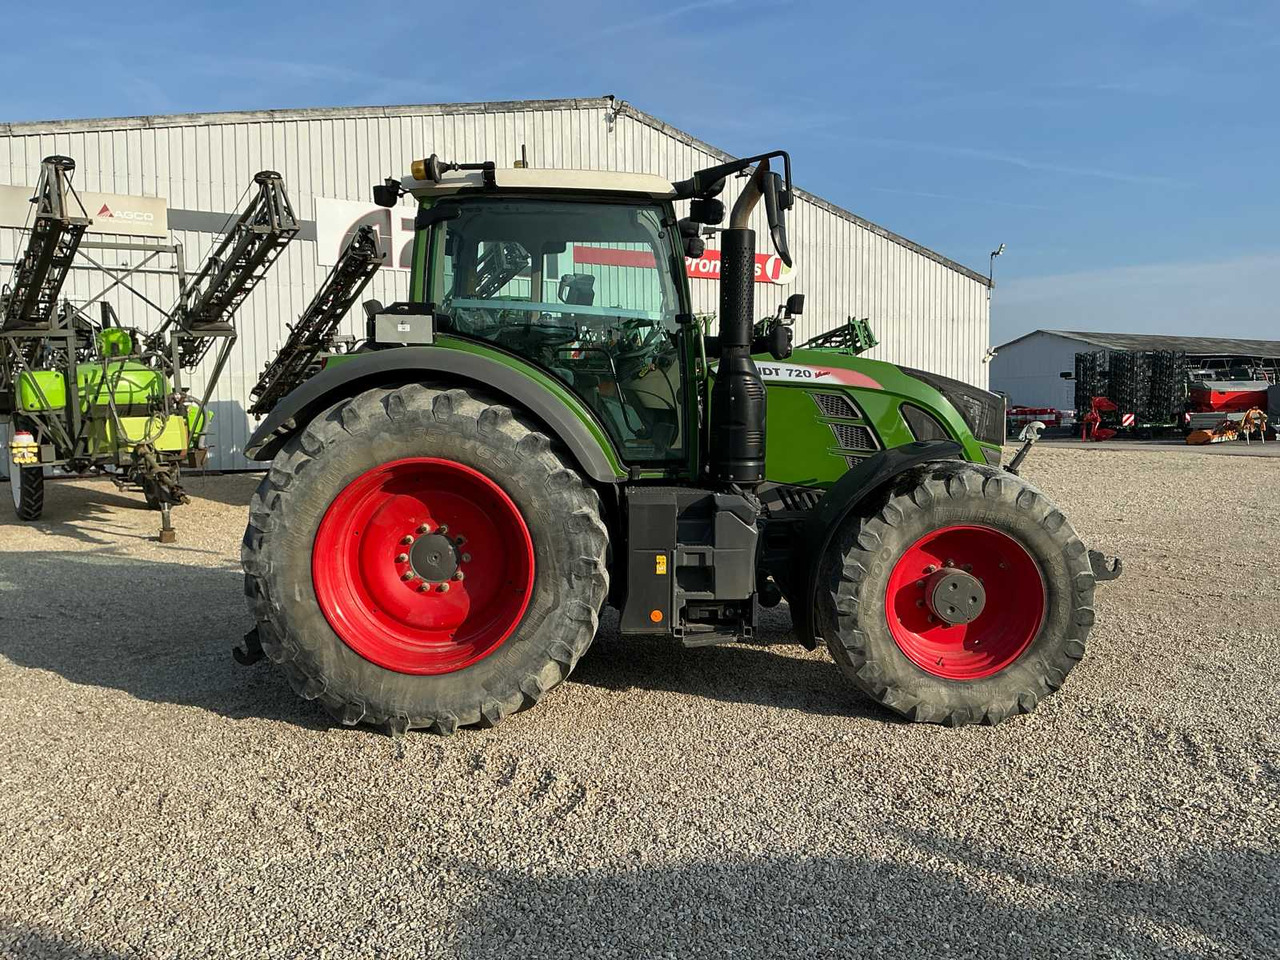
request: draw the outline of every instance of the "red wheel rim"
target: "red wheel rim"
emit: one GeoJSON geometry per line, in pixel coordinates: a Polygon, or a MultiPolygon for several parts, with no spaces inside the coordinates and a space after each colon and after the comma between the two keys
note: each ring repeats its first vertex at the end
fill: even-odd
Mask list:
{"type": "Polygon", "coordinates": [[[950,680],[972,680],[994,675],[1016,661],[1037,636],[1044,619],[1047,603],[1044,581],[1038,564],[1018,541],[1006,534],[984,526],[947,526],[931,532],[911,545],[893,567],[885,594],[889,630],[899,648],[913,663],[931,674],[950,680]],[[956,568],[978,578],[987,599],[980,613],[969,623],[949,623],[933,614],[926,592],[932,574],[956,568]]]}
{"type": "Polygon", "coordinates": [[[515,630],[529,604],[533,589],[534,557],[532,540],[519,509],[496,483],[478,471],[457,462],[432,458],[409,458],[386,463],[359,476],[338,494],[322,519],[314,541],[312,572],[317,601],[329,624],[348,647],[381,667],[407,674],[442,674],[462,669],[493,653],[515,630]]]}

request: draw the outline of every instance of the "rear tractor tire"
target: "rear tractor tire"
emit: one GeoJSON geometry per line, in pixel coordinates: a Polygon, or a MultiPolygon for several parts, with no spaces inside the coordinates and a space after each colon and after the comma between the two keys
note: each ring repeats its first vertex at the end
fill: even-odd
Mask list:
{"type": "Polygon", "coordinates": [[[285,444],[253,497],[242,549],[246,594],[266,654],[283,668],[294,689],[345,724],[370,723],[397,733],[409,728],[430,728],[447,735],[460,726],[494,723],[535,702],[567,676],[593,640],[609,583],[605,562],[608,540],[597,495],[539,428],[496,400],[469,389],[438,389],[415,384],[396,389],[373,389],[333,406],[285,444]]]}
{"type": "Polygon", "coordinates": [[[1017,476],[988,466],[950,462],[930,464],[904,474],[866,514],[850,518],[834,537],[823,562],[818,607],[819,623],[831,654],[845,675],[872,698],[911,720],[949,724],[998,723],[1015,714],[1031,712],[1042,698],[1058,689],[1084,653],[1087,634],[1093,622],[1094,579],[1085,547],[1066,519],[1045,495],[1017,476]]]}

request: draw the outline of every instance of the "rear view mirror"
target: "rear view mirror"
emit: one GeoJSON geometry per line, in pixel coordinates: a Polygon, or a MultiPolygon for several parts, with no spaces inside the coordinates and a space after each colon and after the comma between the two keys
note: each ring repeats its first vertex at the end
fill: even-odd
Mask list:
{"type": "Polygon", "coordinates": [[[381,184],[374,185],[372,190],[374,203],[381,207],[390,208],[396,206],[403,191],[398,181],[388,178],[381,184]]]}
{"type": "Polygon", "coordinates": [[[781,177],[778,173],[770,171],[764,178],[762,186],[766,208],[767,218],[774,247],[778,255],[787,267],[791,267],[793,263],[789,248],[785,222],[785,209],[791,203],[781,177]]]}
{"type": "Polygon", "coordinates": [[[782,324],[776,324],[770,331],[767,338],[769,354],[776,360],[782,361],[790,357],[792,353],[792,328],[782,324]]]}
{"type": "Polygon", "coordinates": [[[723,201],[708,197],[700,197],[692,200],[690,204],[690,219],[702,224],[713,225],[721,223],[724,219],[725,209],[723,201]]]}
{"type": "Polygon", "coordinates": [[[796,317],[803,314],[804,308],[805,295],[800,293],[796,293],[789,296],[786,302],[785,311],[788,317],[796,317]]]}

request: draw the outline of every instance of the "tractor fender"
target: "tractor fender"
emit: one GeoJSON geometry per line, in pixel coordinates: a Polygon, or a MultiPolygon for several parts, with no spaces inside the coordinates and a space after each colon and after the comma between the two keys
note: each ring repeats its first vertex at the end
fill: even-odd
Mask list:
{"type": "Polygon", "coordinates": [[[413,382],[433,373],[448,381],[477,387],[505,396],[542,422],[554,436],[562,442],[591,479],[601,483],[617,483],[623,478],[612,464],[601,444],[583,421],[562,399],[532,378],[490,357],[460,351],[413,347],[363,352],[341,363],[328,366],[283,398],[254,432],[245,446],[245,456],[256,461],[270,461],[288,438],[337,401],[373,387],[413,382]]]}
{"type": "Polygon", "coordinates": [[[823,639],[817,635],[815,611],[822,561],[837,531],[848,516],[871,494],[902,473],[926,462],[965,458],[961,443],[948,440],[931,440],[911,443],[886,450],[867,458],[843,475],[825,494],[809,515],[793,551],[794,568],[802,573],[799,602],[791,611],[801,643],[813,650],[823,639]]]}

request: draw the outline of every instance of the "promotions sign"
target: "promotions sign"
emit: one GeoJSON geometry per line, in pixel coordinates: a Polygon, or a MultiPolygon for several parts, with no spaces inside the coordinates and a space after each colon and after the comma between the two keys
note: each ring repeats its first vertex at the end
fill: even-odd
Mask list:
{"type": "MultiPolygon", "coordinates": [[[[610,249],[578,245],[574,247],[574,263],[580,264],[655,268],[654,256],[646,251],[610,249]]],[[[794,280],[796,270],[787,267],[777,255],[756,254],[754,280],[759,283],[788,284],[794,280]]],[[[687,276],[692,279],[719,280],[721,266],[720,251],[709,249],[699,258],[685,257],[687,276]]]]}
{"type": "Polygon", "coordinates": [[[356,232],[364,225],[373,224],[378,234],[381,248],[390,252],[381,270],[409,270],[412,264],[412,248],[414,233],[415,208],[408,206],[389,208],[380,207],[372,203],[316,197],[314,203],[317,245],[317,265],[333,266],[356,232]]]}
{"type": "MultiPolygon", "coordinates": [[[[795,278],[795,268],[786,266],[777,254],[755,254],[754,280],[758,283],[766,283],[782,285],[790,284],[795,278]]],[[[719,250],[707,249],[701,258],[686,258],[687,275],[692,279],[720,280],[721,258],[719,250]]]]}
{"type": "MultiPolygon", "coordinates": [[[[80,204],[69,198],[71,216],[81,217],[80,205],[92,221],[86,232],[126,236],[137,236],[167,239],[169,235],[167,216],[167,202],[164,198],[146,197],[82,191],[76,191],[80,204]]],[[[0,185],[0,226],[21,228],[30,226],[35,214],[35,205],[30,201],[36,189],[32,187],[0,185]]]]}

